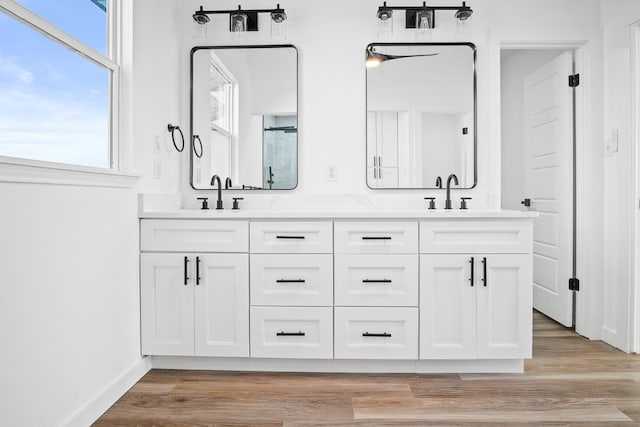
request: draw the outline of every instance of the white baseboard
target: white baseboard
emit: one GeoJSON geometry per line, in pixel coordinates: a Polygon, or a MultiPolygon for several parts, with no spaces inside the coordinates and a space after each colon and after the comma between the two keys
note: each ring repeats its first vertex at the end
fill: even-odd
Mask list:
{"type": "Polygon", "coordinates": [[[152,361],[153,369],[178,369],[201,370],[242,371],[303,372],[370,373],[524,373],[524,363],[523,359],[493,360],[370,360],[356,360],[276,359],[236,358],[187,357],[153,356],[152,361]]]}
{"type": "Polygon", "coordinates": [[[62,426],[69,427],[85,427],[91,425],[130,388],[146,374],[150,370],[152,366],[150,357],[143,357],[135,362],[135,363],[110,383],[102,390],[90,399],[63,422],[62,426]]]}

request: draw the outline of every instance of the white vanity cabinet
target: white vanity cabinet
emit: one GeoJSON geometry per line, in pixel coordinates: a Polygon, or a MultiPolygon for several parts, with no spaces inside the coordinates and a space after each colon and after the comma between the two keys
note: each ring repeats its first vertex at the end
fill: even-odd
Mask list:
{"type": "Polygon", "coordinates": [[[251,306],[250,310],[251,324],[250,331],[251,357],[263,358],[332,359],[333,353],[333,221],[252,221],[250,227],[250,272],[251,306]]]}
{"type": "Polygon", "coordinates": [[[334,350],[336,359],[418,359],[418,223],[414,221],[336,221],[334,225],[335,253],[335,315],[334,350]]]}
{"type": "Polygon", "coordinates": [[[369,217],[354,216],[350,211],[341,216],[266,212],[259,216],[250,211],[188,212],[188,217],[142,217],[141,226],[141,325],[143,354],[152,356],[155,367],[173,369],[273,370],[367,372],[522,372],[524,359],[532,357],[532,215],[525,213],[477,213],[453,210],[439,212],[371,213],[369,217]]]}
{"type": "Polygon", "coordinates": [[[248,221],[156,220],[141,220],[141,318],[142,354],[149,355],[247,357],[249,353],[248,332],[249,328],[248,221]]]}
{"type": "Polygon", "coordinates": [[[531,357],[532,315],[532,266],[531,247],[532,229],[530,221],[464,221],[420,222],[420,359],[521,359],[531,357]]]}

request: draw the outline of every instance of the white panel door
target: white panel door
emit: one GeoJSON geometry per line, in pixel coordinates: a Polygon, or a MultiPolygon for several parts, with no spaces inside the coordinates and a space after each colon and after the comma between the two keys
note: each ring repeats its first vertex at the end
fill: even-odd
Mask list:
{"type": "Polygon", "coordinates": [[[194,262],[195,312],[195,356],[244,357],[249,357],[249,297],[248,254],[199,254],[193,257],[194,262]]]}
{"type": "Polygon", "coordinates": [[[142,353],[146,355],[158,355],[189,356],[194,354],[194,312],[193,304],[194,288],[193,267],[190,256],[183,254],[170,253],[166,254],[141,254],[141,319],[142,353]]]}
{"type": "Polygon", "coordinates": [[[572,90],[568,85],[568,77],[572,72],[572,52],[566,52],[528,75],[525,79],[524,97],[525,112],[525,197],[531,199],[531,209],[540,213],[534,224],[533,272],[534,278],[533,307],[566,326],[572,326],[573,299],[572,292],[568,290],[568,279],[572,276],[573,246],[573,125],[572,90]]]}
{"type": "Polygon", "coordinates": [[[478,271],[471,271],[475,261],[475,256],[461,255],[434,255],[420,255],[420,359],[471,359],[476,357],[476,291],[473,277],[478,271]]]}
{"type": "Polygon", "coordinates": [[[476,258],[477,326],[477,358],[492,359],[510,359],[531,358],[532,315],[530,311],[532,295],[532,289],[530,284],[531,272],[531,256],[524,254],[494,254],[487,256],[483,255],[476,258]]]}

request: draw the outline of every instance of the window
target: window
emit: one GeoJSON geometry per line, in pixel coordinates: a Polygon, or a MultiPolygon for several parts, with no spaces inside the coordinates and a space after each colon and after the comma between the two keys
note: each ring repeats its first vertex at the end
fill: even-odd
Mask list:
{"type": "Polygon", "coordinates": [[[4,1],[0,7],[0,156],[103,168],[117,168],[113,120],[115,104],[114,97],[117,78],[116,63],[106,55],[110,49],[109,10],[112,0],[65,0],[53,2],[49,0],[4,1]]]}

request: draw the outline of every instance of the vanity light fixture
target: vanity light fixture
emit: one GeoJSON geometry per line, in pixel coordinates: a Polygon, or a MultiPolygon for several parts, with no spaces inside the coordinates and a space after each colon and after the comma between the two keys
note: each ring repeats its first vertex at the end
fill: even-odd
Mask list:
{"type": "Polygon", "coordinates": [[[229,31],[233,33],[244,34],[248,31],[258,31],[258,15],[261,13],[269,13],[271,18],[271,30],[272,34],[277,36],[282,35],[284,31],[283,27],[287,17],[284,9],[278,4],[275,9],[242,9],[239,4],[237,10],[204,10],[202,6],[193,14],[193,18],[196,23],[200,25],[205,25],[211,21],[209,15],[220,14],[229,14],[229,31]]]}
{"type": "Polygon", "coordinates": [[[455,11],[454,16],[459,22],[467,23],[473,12],[471,8],[463,1],[461,6],[428,6],[424,0],[422,6],[417,7],[411,6],[388,6],[386,2],[378,8],[377,17],[382,22],[391,21],[394,10],[401,10],[405,11],[405,28],[410,29],[429,30],[435,28],[435,16],[437,11],[455,11]]]}

